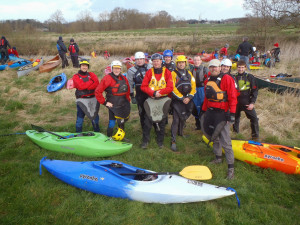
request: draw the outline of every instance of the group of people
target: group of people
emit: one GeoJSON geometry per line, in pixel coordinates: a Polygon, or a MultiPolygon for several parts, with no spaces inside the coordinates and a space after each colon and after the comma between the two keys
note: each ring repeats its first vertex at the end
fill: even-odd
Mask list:
{"type": "Polygon", "coordinates": [[[238,74],[231,74],[232,63],[228,58],[221,61],[214,59],[209,62],[208,68],[202,65],[201,56],[194,56],[194,65],[188,66],[187,58],[183,55],[178,56],[173,62],[173,51],[165,50],[162,55],[156,53],[151,56],[152,65],[146,63],[144,52],[135,52],[135,65],[128,69],[126,77],[121,74],[122,63],[116,60],[111,63],[111,73],[104,76],[100,82],[94,73],[88,72],[89,62],[85,60],[80,62],[80,70],[73,77],[77,106],[76,132],[81,132],[84,116],[88,116],[92,122],[94,131],[99,132],[99,108],[101,104],[107,107],[109,114],[109,119],[106,134],[116,140],[130,141],[125,138],[125,122],[129,119],[131,108],[130,102],[137,105],[142,131],[141,149],[147,149],[150,142],[150,135],[152,127],[154,127],[158,147],[163,148],[166,127],[168,123],[168,115],[171,114],[173,118],[171,126],[171,141],[170,146],[172,151],[177,151],[177,136],[184,136],[185,124],[190,115],[194,115],[195,119],[196,130],[201,129],[213,144],[215,158],[212,163],[217,164],[222,162],[222,148],[224,149],[228,167],[227,178],[231,180],[234,176],[234,159],[230,135],[230,128],[232,123],[234,132],[239,132],[239,121],[242,110],[250,120],[253,139],[259,139],[259,132],[258,119],[254,107],[258,92],[254,77],[246,72],[247,65],[245,61],[239,61],[237,65],[238,74]],[[113,135],[116,122],[119,130],[113,135]]]}
{"type": "Polygon", "coordinates": [[[0,63],[2,64],[6,63],[9,59],[9,55],[13,55],[17,57],[19,57],[19,55],[17,51],[16,47],[11,47],[8,41],[5,36],[2,36],[0,40],[0,63]],[[9,49],[6,48],[9,47],[9,49]]]}

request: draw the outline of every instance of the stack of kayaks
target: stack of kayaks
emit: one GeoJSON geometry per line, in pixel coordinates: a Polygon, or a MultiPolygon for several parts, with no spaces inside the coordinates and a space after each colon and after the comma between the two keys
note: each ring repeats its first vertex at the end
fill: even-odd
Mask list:
{"type": "Polygon", "coordinates": [[[35,66],[33,66],[33,63],[35,62],[31,62],[31,63],[26,65],[19,68],[17,72],[18,76],[18,78],[19,78],[28,74],[33,71],[38,70],[39,68],[43,63],[44,62],[43,57],[39,60],[41,61],[35,66]]]}
{"type": "MultiPolygon", "coordinates": [[[[234,153],[234,157],[239,160],[243,161],[249,164],[258,166],[264,168],[268,168],[280,171],[289,174],[300,174],[300,151],[296,148],[280,145],[262,143],[251,141],[232,140],[232,148],[234,153]]],[[[203,140],[208,144],[208,139],[203,135],[203,140]]]]}
{"type": "Polygon", "coordinates": [[[41,147],[49,150],[67,153],[72,153],[78,155],[89,157],[105,157],[120,154],[127,151],[132,148],[132,144],[128,143],[120,142],[115,141],[108,137],[100,133],[96,132],[71,133],[67,132],[55,132],[58,136],[52,134],[47,132],[39,132],[35,130],[27,130],[26,135],[35,143],[41,147]],[[65,139],[59,137],[59,136],[68,137],[65,139]]]}
{"type": "Polygon", "coordinates": [[[121,175],[121,173],[135,173],[136,171],[153,172],[151,171],[142,169],[117,161],[108,160],[102,161],[77,162],[58,160],[52,160],[43,158],[40,163],[43,166],[52,174],[59,179],[75,187],[95,193],[112,197],[121,198],[149,203],[159,203],[163,204],[172,203],[185,203],[212,200],[228,196],[235,194],[235,192],[226,188],[187,179],[177,175],[158,175],[150,180],[139,180],[133,175],[121,175]]]}
{"type": "Polygon", "coordinates": [[[45,72],[49,72],[57,67],[62,62],[61,59],[58,54],[55,57],[46,62],[42,65],[39,68],[39,72],[41,73],[45,72]]]}
{"type": "Polygon", "coordinates": [[[47,91],[50,92],[54,92],[59,90],[63,88],[67,81],[67,75],[66,77],[65,73],[62,73],[52,78],[47,86],[47,91]]]}

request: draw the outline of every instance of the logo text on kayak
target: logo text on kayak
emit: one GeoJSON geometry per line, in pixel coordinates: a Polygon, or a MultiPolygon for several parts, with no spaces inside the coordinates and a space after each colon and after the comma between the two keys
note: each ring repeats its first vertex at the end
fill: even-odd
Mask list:
{"type": "Polygon", "coordinates": [[[265,153],[264,158],[269,159],[271,159],[279,161],[284,162],[284,159],[279,157],[274,156],[266,154],[265,153]]]}
{"type": "Polygon", "coordinates": [[[98,178],[94,176],[84,175],[86,174],[80,174],[80,178],[85,179],[92,180],[93,181],[97,181],[98,183],[98,178]]]}
{"type": "Polygon", "coordinates": [[[203,183],[198,181],[192,180],[188,180],[187,183],[190,183],[194,185],[201,186],[203,185],[203,183]]]}

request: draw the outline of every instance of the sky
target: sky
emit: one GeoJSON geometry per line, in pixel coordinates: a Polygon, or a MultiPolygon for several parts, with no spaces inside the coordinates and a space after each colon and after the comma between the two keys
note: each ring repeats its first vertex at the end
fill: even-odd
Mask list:
{"type": "Polygon", "coordinates": [[[149,13],[155,13],[162,10],[166,11],[176,19],[182,18],[185,19],[198,19],[219,20],[223,19],[244,17],[246,13],[242,6],[244,1],[242,0],[232,0],[228,1],[220,0],[19,0],[7,1],[1,0],[0,15],[0,20],[33,19],[43,22],[51,17],[57,10],[61,10],[66,21],[69,22],[75,21],[78,16],[83,12],[89,11],[91,16],[97,21],[100,13],[107,12],[111,12],[114,8],[119,7],[127,9],[136,9],[140,12],[149,13]]]}

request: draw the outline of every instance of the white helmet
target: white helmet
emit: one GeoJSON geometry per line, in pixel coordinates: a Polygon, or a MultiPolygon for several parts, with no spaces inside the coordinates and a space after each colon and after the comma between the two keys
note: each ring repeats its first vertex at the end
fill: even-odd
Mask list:
{"type": "Polygon", "coordinates": [[[253,51],[255,52],[256,51],[256,47],[253,47],[253,51]]]}
{"type": "Polygon", "coordinates": [[[221,65],[229,66],[232,67],[232,63],[231,60],[226,58],[227,59],[223,59],[221,62],[221,65]]]}
{"type": "Polygon", "coordinates": [[[122,68],[122,63],[120,61],[116,60],[114,61],[112,61],[111,66],[111,71],[113,68],[114,67],[122,68]]]}
{"type": "Polygon", "coordinates": [[[135,59],[145,59],[145,54],[142,52],[136,52],[135,55],[135,59]]]}

